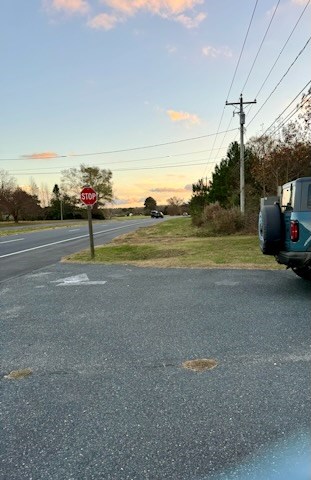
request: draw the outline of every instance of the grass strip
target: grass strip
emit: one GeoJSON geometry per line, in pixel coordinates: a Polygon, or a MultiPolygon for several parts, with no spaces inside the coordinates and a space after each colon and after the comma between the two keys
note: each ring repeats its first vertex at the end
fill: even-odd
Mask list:
{"type": "Polygon", "coordinates": [[[282,268],[275,261],[273,257],[263,255],[259,248],[257,236],[253,235],[240,235],[209,237],[201,238],[197,228],[192,226],[190,220],[182,218],[165,221],[151,227],[141,228],[132,233],[122,235],[109,244],[95,248],[95,259],[91,260],[89,249],[69,256],[62,260],[66,262],[119,264],[128,264],[143,267],[207,268],[225,267],[230,268],[241,268],[278,269],[282,268]]]}

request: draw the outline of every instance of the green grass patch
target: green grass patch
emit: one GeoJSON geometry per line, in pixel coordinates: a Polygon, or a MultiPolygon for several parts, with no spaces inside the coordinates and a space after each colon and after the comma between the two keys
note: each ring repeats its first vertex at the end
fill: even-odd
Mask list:
{"type": "Polygon", "coordinates": [[[240,235],[209,237],[199,237],[198,228],[192,226],[190,219],[183,218],[165,221],[151,227],[141,228],[133,233],[122,235],[109,244],[95,248],[95,259],[91,260],[89,249],[67,257],[62,261],[75,262],[84,262],[118,264],[129,264],[150,267],[209,268],[214,267],[276,269],[282,268],[275,261],[273,257],[263,255],[259,248],[257,236],[253,235],[249,236],[240,235]]]}

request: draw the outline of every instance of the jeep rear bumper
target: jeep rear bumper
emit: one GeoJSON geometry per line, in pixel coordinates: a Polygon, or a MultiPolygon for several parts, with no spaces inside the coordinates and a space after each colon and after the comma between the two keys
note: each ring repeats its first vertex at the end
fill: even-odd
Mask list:
{"type": "Polygon", "coordinates": [[[289,267],[301,267],[311,265],[311,252],[294,252],[280,251],[275,257],[278,263],[286,265],[289,267]]]}

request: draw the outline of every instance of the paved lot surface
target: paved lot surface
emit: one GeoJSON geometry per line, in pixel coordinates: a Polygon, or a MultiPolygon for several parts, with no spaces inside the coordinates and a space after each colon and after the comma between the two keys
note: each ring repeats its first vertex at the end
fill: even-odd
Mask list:
{"type": "Polygon", "coordinates": [[[308,480],[310,438],[310,336],[311,286],[288,272],[225,270],[142,269],[123,266],[89,266],[57,264],[0,284],[1,322],[1,423],[0,478],[5,480],[134,479],[203,480],[207,479],[308,480]],[[197,358],[215,358],[219,365],[212,370],[199,373],[182,368],[183,361],[197,358]],[[33,374],[17,381],[4,378],[11,370],[32,368],[33,374]]]}

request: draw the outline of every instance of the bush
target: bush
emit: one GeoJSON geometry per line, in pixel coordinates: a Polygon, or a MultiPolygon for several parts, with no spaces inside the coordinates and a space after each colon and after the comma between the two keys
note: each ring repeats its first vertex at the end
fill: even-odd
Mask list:
{"type": "Polygon", "coordinates": [[[245,223],[245,218],[241,214],[238,208],[234,207],[227,209],[221,207],[219,203],[215,202],[217,203],[206,205],[201,216],[201,227],[205,228],[211,234],[222,234],[228,235],[237,233],[242,231],[244,227],[245,223]]]}
{"type": "Polygon", "coordinates": [[[225,235],[229,235],[237,233],[248,234],[256,234],[257,232],[258,212],[246,212],[243,216],[238,207],[234,207],[226,209],[222,207],[218,202],[212,204],[206,205],[200,215],[198,214],[194,217],[192,217],[192,224],[199,227],[198,236],[225,235]]]}

